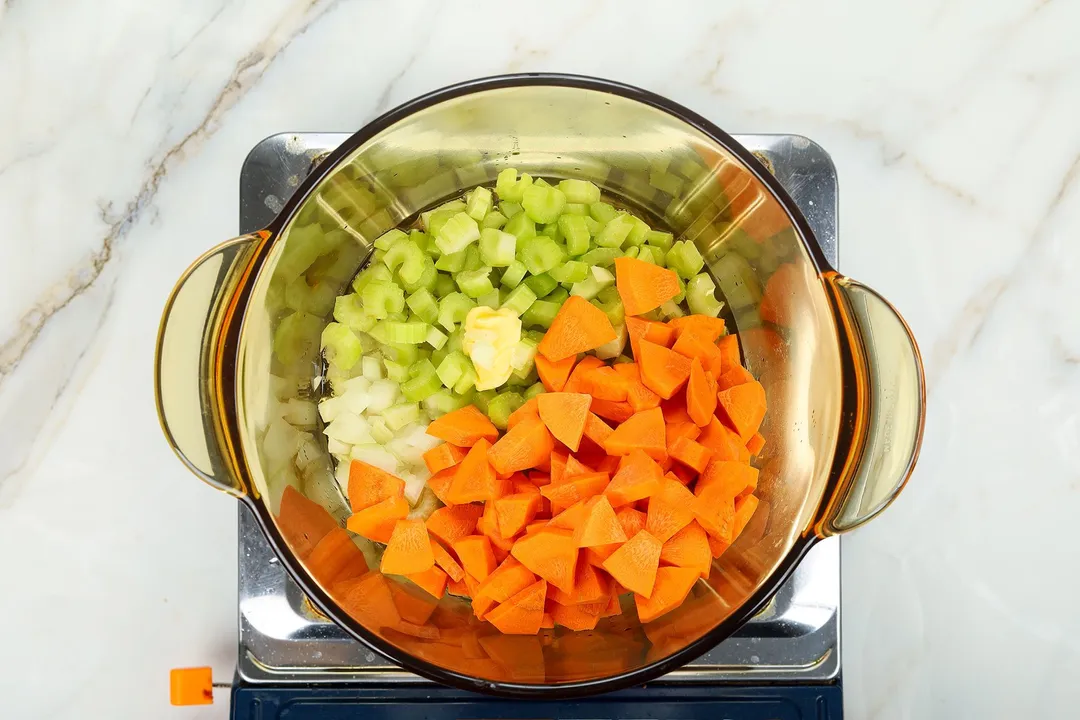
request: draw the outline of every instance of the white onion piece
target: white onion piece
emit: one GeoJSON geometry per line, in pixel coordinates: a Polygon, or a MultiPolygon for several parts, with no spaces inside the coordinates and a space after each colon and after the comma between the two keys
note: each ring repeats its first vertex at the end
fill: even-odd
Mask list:
{"type": "Polygon", "coordinates": [[[318,416],[316,404],[312,401],[293,398],[284,402],[282,406],[282,418],[295,426],[306,427],[314,427],[318,416]]]}
{"type": "Polygon", "coordinates": [[[358,444],[353,447],[350,455],[351,459],[358,460],[397,476],[399,463],[396,457],[381,446],[374,444],[358,444]]]}
{"type": "Polygon", "coordinates": [[[625,324],[621,324],[615,328],[617,334],[615,339],[596,348],[595,352],[598,358],[603,359],[612,359],[621,355],[625,347],[627,336],[625,324]]]}
{"type": "Polygon", "coordinates": [[[345,412],[338,415],[336,419],[325,428],[324,432],[327,436],[348,444],[361,444],[374,442],[370,432],[370,423],[359,415],[345,412]]]}

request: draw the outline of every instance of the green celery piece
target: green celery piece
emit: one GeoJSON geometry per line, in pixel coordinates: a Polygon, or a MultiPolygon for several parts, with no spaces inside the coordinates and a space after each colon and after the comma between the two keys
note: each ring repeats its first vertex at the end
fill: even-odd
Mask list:
{"type": "Polygon", "coordinates": [[[422,231],[414,229],[409,232],[409,240],[415,244],[431,257],[436,258],[442,254],[434,242],[434,238],[422,231]]]}
{"type": "Polygon", "coordinates": [[[596,248],[587,252],[578,259],[591,267],[597,266],[602,267],[609,267],[613,265],[616,258],[623,256],[623,254],[620,250],[613,248],[596,248]]]}
{"type": "Polygon", "coordinates": [[[353,289],[356,293],[360,293],[367,284],[377,281],[391,282],[393,278],[393,273],[384,265],[379,263],[371,265],[356,276],[352,282],[353,289]]]}
{"type": "Polygon", "coordinates": [[[422,270],[420,275],[413,281],[408,280],[399,272],[402,286],[407,293],[413,293],[423,288],[429,290],[433,288],[438,274],[434,262],[430,256],[424,254],[422,261],[422,270]]]}
{"type": "Polygon", "coordinates": [[[440,363],[437,368],[437,374],[445,388],[451,389],[465,373],[470,366],[470,360],[460,351],[450,351],[440,363]]]}
{"type": "Polygon", "coordinates": [[[402,384],[401,391],[405,398],[411,402],[420,402],[441,389],[443,386],[432,363],[428,360],[424,359],[409,367],[410,380],[402,384]]]}
{"type": "Polygon", "coordinates": [[[493,289],[493,290],[477,299],[478,306],[482,306],[494,309],[498,309],[501,303],[499,289],[493,289]]]}
{"type": "Polygon", "coordinates": [[[605,288],[598,293],[596,297],[600,302],[609,303],[617,300],[621,302],[621,297],[616,286],[612,285],[605,288]]]}
{"type": "Polygon", "coordinates": [[[525,285],[529,287],[538,297],[542,297],[548,294],[556,288],[559,284],[547,273],[528,277],[524,281],[525,285]]]}
{"type": "Polygon", "coordinates": [[[585,279],[589,272],[589,265],[583,262],[571,260],[565,262],[549,271],[549,275],[559,283],[572,283],[579,282],[585,279]]]}
{"type": "Polygon", "coordinates": [[[683,302],[686,296],[686,284],[681,277],[676,274],[676,280],[680,289],[679,294],[673,298],[672,297],[672,302],[678,304],[683,302]]]}
{"type": "Polygon", "coordinates": [[[517,287],[524,278],[528,270],[522,262],[515,260],[504,271],[500,280],[500,284],[506,287],[511,288],[517,287]]]}
{"type": "Polygon", "coordinates": [[[433,326],[429,326],[427,334],[424,341],[435,350],[439,350],[443,348],[448,339],[447,335],[442,332],[437,328],[433,326]]]}
{"type": "Polygon", "coordinates": [[[622,246],[634,226],[634,218],[626,213],[619,213],[614,217],[608,221],[600,231],[595,240],[596,244],[602,247],[618,248],[622,246]]]}
{"type": "Polygon", "coordinates": [[[650,230],[646,234],[645,241],[648,245],[659,248],[666,251],[672,247],[673,237],[672,233],[655,230],[650,230]]]}
{"type": "Polygon", "coordinates": [[[535,183],[524,191],[522,201],[522,206],[526,214],[536,223],[555,223],[566,205],[566,197],[559,189],[551,187],[545,187],[535,183]]]}
{"type": "Polygon", "coordinates": [[[627,241],[630,245],[639,246],[643,244],[648,233],[651,230],[647,223],[635,216],[631,215],[633,226],[627,237],[627,241]]]}
{"type": "Polygon", "coordinates": [[[417,345],[425,341],[430,326],[422,322],[403,322],[384,320],[376,325],[371,331],[372,335],[376,337],[385,343],[405,345],[417,345]]]}
{"type": "Polygon", "coordinates": [[[481,222],[481,229],[488,228],[500,229],[507,223],[508,219],[501,211],[493,210],[486,214],[484,218],[481,222]]]}
{"type": "Polygon", "coordinates": [[[382,281],[375,281],[366,285],[361,293],[362,302],[368,314],[378,319],[386,319],[390,313],[401,312],[404,308],[404,292],[402,288],[394,283],[382,281]]]}
{"type": "Polygon", "coordinates": [[[536,300],[522,316],[522,322],[525,327],[535,327],[550,328],[551,325],[560,307],[558,304],[541,300],[536,300]]]}
{"type": "Polygon", "coordinates": [[[717,317],[724,304],[715,298],[715,283],[707,273],[702,273],[697,275],[688,282],[686,290],[686,300],[691,313],[717,317]]]}
{"type": "Polygon", "coordinates": [[[382,259],[383,264],[392,271],[397,270],[402,279],[409,282],[414,282],[418,280],[423,271],[425,259],[429,259],[422,248],[407,238],[403,238],[396,241],[386,252],[382,259]]]}
{"type": "Polygon", "coordinates": [[[441,252],[446,253],[459,252],[480,239],[480,230],[477,221],[464,212],[459,212],[447,221],[435,234],[436,242],[441,252]]]}
{"type": "Polygon", "coordinates": [[[473,403],[480,411],[486,414],[489,402],[496,396],[496,390],[486,390],[484,391],[476,392],[474,396],[473,403]]]}
{"type": "Polygon", "coordinates": [[[523,212],[511,217],[502,230],[513,235],[520,241],[528,239],[536,236],[536,232],[535,223],[523,212]]]}
{"type": "MultiPolygon", "coordinates": [[[[476,303],[465,295],[461,293],[455,292],[447,295],[440,302],[438,323],[451,333],[456,329],[456,323],[462,322],[472,308],[476,307],[476,303]]],[[[454,337],[451,336],[451,343],[454,337]]]]}
{"type": "Polygon", "coordinates": [[[513,349],[511,360],[511,367],[516,373],[520,377],[528,373],[535,365],[535,356],[537,352],[538,343],[527,337],[522,337],[513,349]]]}
{"type": "Polygon", "coordinates": [[[522,334],[524,338],[528,338],[538,345],[543,339],[545,333],[540,330],[525,330],[522,334]]]}
{"type": "Polygon", "coordinates": [[[570,297],[568,290],[564,287],[558,287],[542,298],[543,300],[560,304],[560,305],[570,297]]]}
{"type": "Polygon", "coordinates": [[[659,264],[653,256],[653,248],[643,245],[637,248],[637,259],[656,265],[659,264]]]}
{"type": "Polygon", "coordinates": [[[539,275],[547,272],[565,260],[566,254],[554,240],[545,236],[538,236],[524,242],[519,253],[520,259],[525,265],[529,272],[534,275],[539,275]]]}
{"type": "Polygon", "coordinates": [[[401,229],[394,228],[381,235],[375,240],[374,245],[375,249],[386,251],[395,243],[403,239],[407,239],[406,235],[401,229]]]}
{"type": "Polygon", "coordinates": [[[358,294],[353,293],[339,296],[335,299],[334,318],[337,322],[344,324],[356,331],[367,332],[374,326],[377,320],[366,312],[361,298],[358,294]]]}
{"type": "Polygon", "coordinates": [[[503,213],[508,220],[523,212],[523,208],[519,202],[504,202],[499,202],[499,211],[503,213]]]}
{"type": "Polygon", "coordinates": [[[427,288],[421,288],[407,297],[406,302],[410,310],[428,324],[432,324],[436,322],[438,315],[438,305],[432,293],[427,288]]]}
{"type": "Polygon", "coordinates": [[[519,178],[516,168],[506,168],[498,174],[496,182],[496,191],[500,200],[521,203],[525,192],[533,183],[531,176],[524,172],[519,178]]]}
{"type": "Polygon", "coordinates": [[[624,257],[637,258],[640,251],[638,247],[632,246],[623,251],[624,257]]]}
{"type": "Polygon", "coordinates": [[[430,360],[437,368],[444,358],[448,355],[450,351],[444,342],[443,346],[437,349],[433,349],[430,360]]]}
{"type": "Polygon", "coordinates": [[[573,215],[585,217],[589,215],[589,207],[587,204],[575,203],[568,201],[564,209],[564,215],[573,215]]]}
{"type": "Polygon", "coordinates": [[[493,205],[493,199],[491,190],[482,186],[478,186],[466,194],[466,208],[465,212],[477,222],[482,222],[486,216],[491,210],[493,205]]]}
{"type": "Polygon", "coordinates": [[[464,328],[460,327],[452,332],[450,334],[446,348],[451,351],[458,350],[463,350],[464,328]]]}
{"type": "Polygon", "coordinates": [[[600,223],[605,224],[614,218],[618,213],[613,206],[605,202],[595,202],[590,204],[590,216],[596,221],[600,223]]]}
{"type": "Polygon", "coordinates": [[[487,409],[487,414],[492,423],[500,430],[506,430],[509,415],[519,408],[524,404],[525,399],[521,394],[514,392],[504,392],[497,395],[489,401],[487,409]]]}
{"type": "Polygon", "coordinates": [[[535,397],[540,394],[541,394],[547,391],[541,382],[537,382],[527,388],[524,394],[524,397],[526,401],[535,397]]]}
{"type": "Polygon", "coordinates": [[[491,267],[479,267],[479,269],[461,272],[456,275],[455,279],[459,288],[467,297],[475,299],[491,293],[494,289],[490,277],[491,267]]]}
{"type": "Polygon", "coordinates": [[[673,244],[667,255],[667,261],[668,267],[674,270],[685,280],[691,279],[701,271],[704,265],[704,261],[694,242],[689,241],[681,241],[673,244]]]}
{"type": "Polygon", "coordinates": [[[453,391],[459,395],[463,394],[474,388],[476,383],[477,377],[475,370],[470,363],[463,375],[454,386],[453,391]]]}
{"type": "Polygon", "coordinates": [[[323,330],[321,336],[321,347],[328,363],[342,370],[351,370],[360,359],[362,354],[362,345],[359,339],[348,326],[337,322],[331,322],[323,330]]]}
{"type": "Polygon", "coordinates": [[[512,290],[500,307],[513,311],[515,315],[520,317],[531,305],[537,298],[536,294],[526,285],[522,284],[512,290]]]}
{"type": "Polygon", "coordinates": [[[599,202],[601,194],[599,187],[593,183],[589,181],[577,179],[567,179],[561,181],[558,186],[565,196],[568,202],[578,204],[589,204],[599,202]]]}
{"type": "Polygon", "coordinates": [[[467,249],[464,269],[466,271],[478,270],[484,266],[478,246],[471,246],[467,249]]]}
{"type": "Polygon", "coordinates": [[[466,403],[463,398],[454,395],[447,390],[440,390],[426,398],[423,402],[425,410],[431,415],[433,419],[463,407],[466,403]]]}
{"type": "Polygon", "coordinates": [[[571,295],[579,296],[589,300],[595,298],[601,290],[614,284],[615,279],[611,272],[601,267],[594,266],[590,270],[589,276],[583,281],[574,284],[571,290],[571,295]]]}
{"type": "Polygon", "coordinates": [[[444,219],[451,217],[459,212],[465,211],[466,207],[466,203],[461,200],[452,200],[431,210],[421,213],[421,223],[427,232],[433,233],[432,224],[437,213],[440,213],[444,219]]]}
{"type": "Polygon", "coordinates": [[[590,216],[583,217],[587,229],[592,237],[595,237],[603,227],[605,223],[598,222],[590,216]]]}
{"type": "Polygon", "coordinates": [[[534,180],[534,184],[543,188],[550,188],[552,187],[543,177],[539,177],[534,180]]]}
{"type": "Polygon", "coordinates": [[[614,328],[624,323],[625,318],[625,312],[620,298],[609,302],[602,302],[598,299],[594,299],[590,301],[605,313],[614,328]]]}
{"type": "Polygon", "coordinates": [[[588,251],[591,236],[583,216],[564,214],[558,219],[558,225],[565,240],[568,254],[575,257],[582,255],[588,251]]]}
{"type": "Polygon", "coordinates": [[[680,306],[672,300],[664,303],[658,310],[660,311],[663,321],[667,321],[671,319],[685,316],[686,314],[680,306]]]}
{"type": "MultiPolygon", "coordinates": [[[[382,415],[389,429],[395,432],[399,431],[407,425],[420,419],[420,414],[419,407],[414,401],[413,403],[399,404],[386,409],[382,415]]],[[[410,383],[406,383],[402,386],[407,385],[410,383]]]]}
{"type": "Polygon", "coordinates": [[[409,379],[408,374],[408,366],[398,363],[388,359],[384,359],[384,365],[386,369],[387,378],[396,382],[401,383],[405,382],[409,379]]]}
{"type": "Polygon", "coordinates": [[[438,273],[432,292],[440,299],[448,295],[457,291],[457,287],[452,277],[445,273],[438,273]]]}
{"type": "Polygon", "coordinates": [[[453,273],[458,272],[464,269],[467,254],[467,250],[462,250],[455,253],[442,254],[435,263],[435,267],[439,270],[453,273]]]}
{"type": "Polygon", "coordinates": [[[557,222],[556,222],[543,225],[538,234],[549,237],[557,242],[562,243],[564,239],[561,231],[557,222]]]}
{"type": "Polygon", "coordinates": [[[460,210],[448,209],[440,209],[432,211],[428,219],[422,221],[424,228],[431,236],[435,237],[442,229],[449,220],[457,214],[464,211],[463,206],[460,210]]]}
{"type": "Polygon", "coordinates": [[[481,231],[480,244],[480,252],[481,258],[486,265],[494,267],[506,267],[515,261],[517,238],[513,234],[490,228],[486,228],[481,231]]]}

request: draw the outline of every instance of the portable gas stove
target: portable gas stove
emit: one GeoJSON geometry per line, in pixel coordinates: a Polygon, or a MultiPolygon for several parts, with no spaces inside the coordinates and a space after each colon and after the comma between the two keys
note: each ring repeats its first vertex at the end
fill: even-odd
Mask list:
{"type": "MultiPolygon", "coordinates": [[[[840,638],[840,554],[839,537],[816,544],[770,604],[732,637],[688,665],[643,687],[572,701],[525,702],[500,699],[447,688],[397,668],[315,611],[282,567],[247,509],[239,506],[239,643],[237,668],[233,684],[231,717],[242,720],[255,719],[331,720],[357,717],[380,718],[695,718],[825,720],[842,717],[840,638]]],[[[736,140],[755,153],[785,187],[805,215],[832,266],[837,264],[837,172],[823,148],[803,137],[787,135],[735,135],[736,140]]],[[[316,160],[345,140],[348,134],[288,134],[273,135],[257,145],[247,157],[240,178],[240,233],[252,232],[268,225],[316,160]]]]}

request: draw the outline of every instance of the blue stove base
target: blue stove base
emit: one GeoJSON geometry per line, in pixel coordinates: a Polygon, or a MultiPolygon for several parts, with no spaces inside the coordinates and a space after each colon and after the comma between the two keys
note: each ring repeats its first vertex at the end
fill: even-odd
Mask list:
{"type": "Polygon", "coordinates": [[[827,685],[769,685],[736,687],[648,686],[577,700],[542,702],[505,700],[437,686],[360,687],[340,685],[297,686],[236,684],[232,689],[232,720],[355,720],[358,716],[368,720],[527,720],[541,718],[556,720],[599,720],[604,718],[644,720],[688,720],[706,717],[710,720],[840,720],[842,716],[842,692],[839,682],[827,685]]]}

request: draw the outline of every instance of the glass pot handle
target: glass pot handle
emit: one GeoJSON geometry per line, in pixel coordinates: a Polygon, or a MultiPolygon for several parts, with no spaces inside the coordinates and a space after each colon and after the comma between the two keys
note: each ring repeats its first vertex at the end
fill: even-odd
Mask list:
{"type": "Polygon", "coordinates": [[[158,331],[155,361],[155,396],[159,420],[167,440],[180,459],[197,476],[212,486],[238,497],[246,494],[247,490],[232,468],[221,440],[219,383],[217,373],[236,290],[248,271],[251,259],[267,233],[261,232],[235,238],[215,247],[196,260],[181,276],[167,300],[158,331]]]}
{"type": "Polygon", "coordinates": [[[845,377],[845,387],[855,387],[857,407],[851,420],[852,439],[847,459],[839,458],[843,463],[839,479],[825,505],[815,529],[820,536],[827,536],[849,531],[876,517],[898,496],[914,467],[921,445],[925,415],[925,388],[922,361],[917,345],[907,324],[891,304],[869,287],[835,272],[825,276],[825,284],[832,294],[852,361],[853,377],[845,377]]]}

